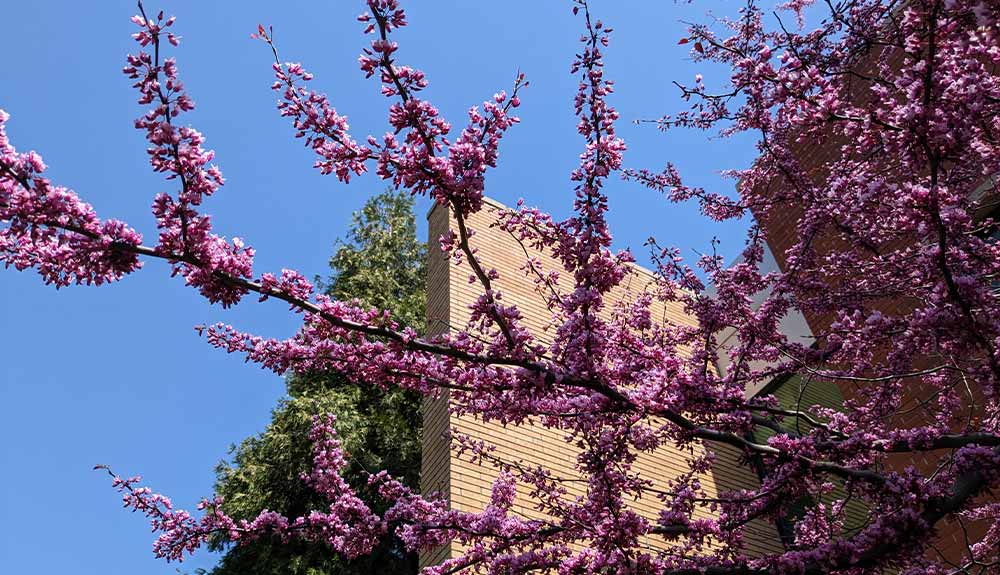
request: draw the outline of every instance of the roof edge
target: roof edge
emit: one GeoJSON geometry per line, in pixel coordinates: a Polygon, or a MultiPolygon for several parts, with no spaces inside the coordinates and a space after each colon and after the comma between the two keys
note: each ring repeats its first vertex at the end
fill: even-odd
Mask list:
{"type": "MultiPolygon", "coordinates": [[[[651,270],[634,262],[627,262],[627,265],[635,270],[635,271],[648,276],[653,279],[657,278],[657,274],[651,270]]],[[[499,209],[508,210],[513,209],[499,201],[487,196],[483,196],[483,202],[487,205],[499,209]]],[[[425,217],[429,220],[438,208],[445,209],[447,208],[436,200],[428,211],[425,217]]],[[[688,292],[685,288],[683,291],[688,292]]]]}
{"type": "MultiPolygon", "coordinates": [[[[500,209],[511,209],[510,207],[494,199],[487,196],[483,196],[483,202],[487,205],[500,209]]],[[[435,200],[426,214],[426,219],[430,219],[432,215],[438,208],[443,206],[435,200]]]]}

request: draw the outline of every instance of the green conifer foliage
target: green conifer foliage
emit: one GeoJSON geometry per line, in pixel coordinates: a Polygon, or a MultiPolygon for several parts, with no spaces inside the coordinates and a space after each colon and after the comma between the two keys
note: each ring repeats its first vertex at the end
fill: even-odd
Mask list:
{"type": "MultiPolygon", "coordinates": [[[[338,432],[351,458],[345,476],[357,489],[366,486],[366,470],[387,470],[413,487],[418,485],[420,464],[420,398],[417,394],[397,389],[385,391],[373,386],[348,386],[342,377],[307,375],[288,379],[288,395],[273,409],[272,420],[263,432],[232,448],[231,457],[217,466],[217,492],[225,498],[224,510],[235,517],[251,519],[264,509],[274,510],[293,517],[323,506],[323,502],[299,477],[311,467],[311,447],[308,437],[312,416],[322,413],[336,413],[338,432]]],[[[324,283],[326,293],[339,300],[356,299],[371,307],[391,310],[395,319],[422,332],[424,324],[425,292],[425,244],[417,240],[411,196],[389,190],[370,199],[354,217],[347,239],[339,243],[330,261],[332,276],[324,283]]],[[[374,554],[351,561],[335,556],[324,544],[284,543],[264,540],[232,547],[222,535],[213,542],[213,547],[226,553],[211,575],[335,575],[378,573],[390,575],[416,573],[417,561],[395,537],[386,538],[374,554]]],[[[379,500],[373,493],[362,490],[373,509],[382,511],[379,500]]]]}

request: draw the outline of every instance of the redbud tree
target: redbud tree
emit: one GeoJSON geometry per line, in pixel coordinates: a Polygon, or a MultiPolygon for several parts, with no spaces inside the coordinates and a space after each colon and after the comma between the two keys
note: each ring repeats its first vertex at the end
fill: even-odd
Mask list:
{"type": "MultiPolygon", "coordinates": [[[[359,24],[372,39],[359,58],[362,73],[382,85],[390,129],[382,136],[357,137],[301,64],[283,63],[266,27],[255,34],[273,50],[278,110],[316,155],[316,168],[345,182],[371,171],[397,188],[428,197],[452,211],[456,229],[441,239],[445,255],[468,263],[481,290],[467,325],[437,337],[420,337],[383,312],[323,296],[298,271],[254,272],[254,248],[216,235],[205,207],[225,182],[201,134],[182,120],[193,107],[170,52],[178,45],[173,19],[143,11],[135,17],[137,49],[124,66],[145,110],[134,123],[148,141],[149,164],[175,188],[152,199],[158,235],[148,243],[126,222],[99,217],[77,194],[48,180],[39,154],[17,152],[2,130],[9,117],[0,110],[0,258],[8,268],[36,271],[48,285],[112,283],[138,270],[149,257],[168,261],[186,284],[225,308],[248,298],[280,300],[301,316],[301,329],[289,340],[268,339],[219,324],[203,330],[208,343],[280,373],[336,371],[358,386],[399,387],[430,395],[449,389],[456,412],[486,420],[547,426],[583,447],[574,464],[587,489],[584,497],[565,497],[559,476],[504,463],[483,512],[454,511],[441,499],[415,493],[384,472],[373,470],[369,482],[387,502],[387,512],[375,514],[339,474],[347,463],[331,417],[317,419],[313,432],[314,470],[302,479],[330,504],[299,518],[265,512],[252,521],[234,521],[210,498],[192,515],[132,479],[111,475],[127,506],[147,515],[158,533],[154,553],[178,561],[221,531],[236,542],[265,537],[322,541],[347,558],[366,554],[391,531],[416,552],[457,539],[467,550],[427,572],[696,574],[833,573],[988,573],[1000,567],[1000,506],[990,494],[1000,483],[1000,304],[995,294],[1000,258],[992,212],[1000,163],[1000,7],[993,0],[791,0],[770,13],[749,2],[730,18],[689,28],[693,57],[731,70],[725,86],[680,85],[691,108],[655,121],[661,129],[698,128],[723,137],[746,132],[756,135],[760,156],[750,168],[736,172],[737,196],[687,186],[677,169],[626,168],[602,58],[612,32],[579,0],[571,4],[584,30],[572,71],[580,80],[573,104],[582,141],[579,166],[570,175],[574,214],[561,222],[526,206],[502,212],[498,225],[559,262],[560,270],[528,269],[548,294],[555,334],[548,343],[525,328],[523,315],[494,288],[499,274],[471,248],[468,218],[483,207],[485,173],[498,164],[501,139],[515,124],[525,78],[471,111],[458,131],[421,95],[429,79],[406,64],[392,34],[408,22],[396,0],[370,0],[359,24]],[[794,237],[780,272],[761,271],[766,230],[753,226],[738,265],[708,255],[689,267],[673,249],[654,248],[656,288],[601,316],[608,294],[626,275],[630,252],[612,252],[604,183],[617,176],[662,191],[670,201],[698,200],[707,219],[793,217],[794,237]],[[734,447],[765,470],[758,485],[708,495],[697,480],[704,457],[658,494],[633,465],[639,452],[694,442],[734,447]],[[747,397],[746,390],[778,377],[804,373],[851,390],[842,410],[782,407],[770,396],[747,397]],[[754,518],[778,520],[800,501],[810,501],[781,552],[753,556],[743,545],[742,530],[754,518]],[[978,520],[960,557],[944,557],[931,551],[938,531],[978,520]],[[779,323],[790,312],[829,318],[806,344],[780,333],[779,323]],[[698,322],[696,328],[657,324],[649,311],[654,302],[679,302],[698,322]],[[543,519],[522,517],[512,507],[518,488],[547,495],[536,503],[543,519]],[[856,529],[844,530],[846,499],[864,502],[868,519],[856,529]],[[629,500],[658,497],[663,509],[652,519],[629,510],[629,500]],[[821,144],[837,151],[818,163],[805,161],[803,151],[821,144]],[[656,550],[642,543],[650,537],[670,542],[656,550]],[[825,504],[835,484],[844,497],[825,504]],[[693,514],[710,506],[711,518],[693,514]]],[[[475,457],[491,457],[487,445],[465,442],[475,457]]]]}

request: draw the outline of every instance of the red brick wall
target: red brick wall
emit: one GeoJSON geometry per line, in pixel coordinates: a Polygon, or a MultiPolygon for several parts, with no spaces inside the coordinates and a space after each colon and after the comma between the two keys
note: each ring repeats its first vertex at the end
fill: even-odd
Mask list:
{"type": "MultiPolygon", "coordinates": [[[[780,210],[773,209],[766,217],[757,217],[771,251],[780,268],[786,270],[789,250],[794,247],[798,239],[797,226],[803,214],[802,205],[793,199],[784,201],[780,210]]],[[[797,153],[803,168],[819,183],[828,172],[827,165],[836,160],[842,143],[835,139],[828,139],[803,146],[797,153]]],[[[974,542],[984,529],[982,525],[967,525],[967,533],[956,523],[941,523],[939,527],[939,536],[935,546],[946,557],[953,560],[961,558],[966,551],[966,535],[974,542]]],[[[942,453],[913,454],[898,454],[890,457],[889,464],[898,470],[913,465],[925,472],[931,472],[938,466],[942,453]]],[[[820,254],[853,249],[841,236],[840,232],[832,228],[812,240],[812,244],[820,254]]],[[[822,338],[836,318],[833,314],[803,313],[812,332],[820,339],[819,344],[823,345],[822,338]]],[[[870,307],[890,316],[906,314],[914,309],[912,303],[902,300],[884,301],[872,303],[870,307]]],[[[915,403],[931,393],[919,380],[907,382],[904,400],[905,405],[915,403]]],[[[913,410],[899,418],[896,424],[902,427],[917,427],[930,421],[928,414],[921,410],[913,410]]],[[[838,381],[837,384],[846,400],[857,398],[860,383],[838,381]]],[[[791,188],[787,181],[770,182],[768,193],[771,197],[786,196],[791,188]]],[[[897,248],[898,244],[879,247],[885,251],[897,248]]],[[[915,365],[915,370],[932,365],[929,359],[926,365],[915,365]]],[[[852,278],[841,278],[837,281],[849,282],[852,278]]],[[[937,552],[929,551],[936,559],[937,552]]]]}

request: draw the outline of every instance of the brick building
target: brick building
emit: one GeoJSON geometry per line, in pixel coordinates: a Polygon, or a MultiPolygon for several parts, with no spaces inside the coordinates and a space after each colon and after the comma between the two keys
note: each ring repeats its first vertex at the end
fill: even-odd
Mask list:
{"type": "MultiPolygon", "coordinates": [[[[804,213],[800,199],[789,193],[791,187],[786,181],[770,182],[769,196],[781,202],[782,210],[771,210],[767,217],[754,213],[766,241],[762,271],[788,271],[789,254],[799,239],[798,226],[804,213]]],[[[839,408],[862,393],[863,382],[823,381],[800,373],[768,383],[747,393],[772,394],[788,409],[816,405],[839,408]]],[[[937,524],[938,536],[928,554],[933,557],[956,561],[964,556],[970,543],[977,541],[985,531],[986,525],[970,521],[963,525],[951,520],[937,524]]],[[[799,148],[796,158],[804,172],[818,184],[829,174],[829,168],[837,159],[844,142],[833,136],[799,148]]],[[[837,318],[831,313],[794,313],[782,325],[782,332],[801,343],[814,343],[821,347],[837,318]]],[[[900,428],[913,428],[925,425],[933,420],[932,407],[920,409],[911,406],[919,404],[935,393],[916,378],[908,378],[900,403],[908,408],[893,416],[893,424],[900,428]]],[[[945,452],[930,452],[889,454],[886,463],[899,471],[912,465],[924,473],[930,473],[940,466],[945,452]]],[[[830,227],[813,238],[812,243],[818,253],[826,254],[855,249],[846,238],[843,231],[830,227]]],[[[868,307],[885,315],[900,317],[914,310],[913,303],[899,299],[866,302],[868,307]]],[[[982,200],[986,194],[995,193],[997,183],[994,177],[970,190],[970,200],[982,200]]],[[[904,246],[909,240],[904,238],[878,248],[888,252],[904,246]]],[[[997,212],[989,213],[989,208],[982,208],[974,215],[978,220],[989,215],[995,218],[997,212]]],[[[982,405],[980,391],[970,388],[974,404],[982,405]]],[[[865,519],[865,509],[855,509],[855,524],[865,519]]],[[[849,285],[853,279],[848,275],[837,280],[849,285]]],[[[917,364],[916,368],[932,366],[929,358],[924,365],[917,364]]],[[[991,233],[996,238],[999,231],[994,227],[991,233]]],[[[854,90],[859,93],[863,86],[855,86],[854,90]]]]}
{"type": "MultiPolygon", "coordinates": [[[[812,405],[841,409],[845,402],[859,396],[862,383],[825,381],[802,374],[795,374],[790,377],[777,379],[755,390],[748,390],[748,394],[772,394],[787,409],[808,409],[812,405]]],[[[779,218],[775,217],[759,221],[767,240],[766,253],[761,271],[787,270],[787,252],[796,242],[795,231],[801,212],[792,204],[779,218]],[[772,269],[763,269],[769,264],[772,269]]],[[[985,532],[987,526],[981,522],[967,521],[964,525],[954,521],[943,521],[937,525],[937,536],[927,554],[935,559],[941,557],[954,563],[965,556],[969,544],[978,540],[985,532]]],[[[920,427],[932,421],[932,415],[927,409],[919,410],[913,407],[933,395],[933,390],[929,389],[917,378],[909,378],[900,404],[909,407],[893,417],[894,424],[900,428],[920,427]]],[[[794,313],[795,319],[782,327],[785,335],[813,341],[820,345],[836,319],[832,314],[794,313]]],[[[927,474],[942,464],[943,453],[932,452],[889,454],[887,464],[898,471],[912,465],[927,474]]],[[[888,315],[903,315],[912,310],[911,304],[903,301],[882,301],[872,304],[872,308],[888,315]]],[[[828,237],[815,240],[827,252],[846,248],[844,242],[828,237]]],[[[867,510],[856,504],[848,524],[863,525],[867,515],[867,510]]],[[[979,390],[969,390],[977,404],[982,400],[979,390]]],[[[822,162],[823,151],[819,151],[816,163],[822,162]]]]}
{"type": "MultiPolygon", "coordinates": [[[[497,470],[487,464],[479,465],[457,458],[444,434],[451,428],[496,446],[498,455],[505,459],[545,467],[557,475],[572,476],[576,450],[565,442],[559,431],[530,425],[505,427],[449,413],[447,394],[425,402],[421,488],[424,493],[440,492],[455,509],[480,512],[488,501],[497,470]]],[[[520,269],[528,255],[539,258],[546,269],[559,269],[559,263],[545,253],[527,251],[509,234],[493,226],[497,211],[505,207],[489,199],[484,209],[468,218],[468,225],[477,231],[471,242],[487,264],[500,272],[497,288],[523,312],[525,325],[544,341],[549,312],[533,281],[520,269]]],[[[455,224],[448,210],[436,204],[428,215],[429,233],[427,301],[428,334],[435,335],[466,325],[470,305],[479,295],[478,286],[467,281],[472,272],[467,263],[457,266],[442,258],[437,239],[455,224]]],[[[747,396],[771,394],[788,407],[820,405],[839,409],[851,394],[851,388],[795,374],[746,390],[747,396]]],[[[755,485],[760,481],[750,468],[739,463],[741,455],[728,447],[710,446],[716,450],[717,465],[701,482],[708,487],[710,496],[721,491],[755,485]]],[[[784,269],[786,249],[792,245],[797,214],[793,206],[779,218],[760,222],[768,241],[761,271],[784,269]]],[[[790,540],[794,516],[776,525],[759,520],[751,524],[747,533],[748,550],[756,554],[780,552],[790,540]]],[[[652,454],[642,454],[638,467],[644,476],[662,483],[688,470],[685,461],[689,453],[677,448],[664,448],[652,454]]],[[[826,330],[833,318],[806,316],[793,311],[781,322],[782,331],[792,339],[810,341],[826,330]]],[[[654,278],[650,272],[636,265],[631,275],[608,298],[610,304],[643,290],[654,278]]],[[[959,525],[941,525],[938,548],[948,556],[957,557],[964,550],[965,540],[959,525]]],[[[689,325],[694,321],[677,303],[665,306],[656,302],[655,314],[664,322],[689,325]]],[[[435,564],[461,551],[455,543],[420,556],[421,566],[435,564]]],[[[856,501],[848,507],[848,530],[865,524],[868,510],[856,501]]],[[[636,501],[635,510],[653,519],[660,508],[658,500],[636,501]]],[[[528,517],[538,516],[523,494],[514,509],[528,517]]],[[[661,538],[651,538],[648,543],[653,549],[667,545],[661,538]]],[[[900,467],[914,462],[906,455],[897,458],[900,467]]],[[[726,354],[721,352],[718,370],[726,370],[726,354]]],[[[583,494],[582,487],[570,486],[570,494],[583,494]]],[[[889,302],[886,312],[903,309],[889,302]]],[[[839,487],[830,498],[844,497],[839,487]]],[[[725,348],[725,333],[718,342],[725,348]]]]}
{"type": "MultiPolygon", "coordinates": [[[[421,488],[424,493],[440,492],[456,510],[479,511],[485,507],[497,471],[485,464],[481,466],[457,458],[442,433],[452,428],[495,445],[499,456],[507,460],[542,466],[561,476],[572,476],[576,450],[565,442],[560,431],[529,425],[504,427],[449,413],[447,395],[425,402],[421,488]]],[[[491,226],[501,205],[488,199],[485,209],[469,217],[468,225],[477,231],[471,242],[486,263],[500,272],[497,288],[503,292],[505,301],[516,303],[525,318],[525,325],[542,339],[549,313],[533,282],[521,269],[526,256],[520,244],[506,232],[491,226]]],[[[429,214],[429,249],[427,299],[428,333],[437,334],[464,326],[468,318],[468,307],[478,296],[477,286],[468,283],[471,270],[466,263],[456,266],[442,257],[437,241],[454,223],[447,209],[437,204],[429,214]]],[[[756,484],[757,477],[738,461],[739,453],[728,449],[717,450],[715,468],[701,480],[710,494],[756,484]]],[[[659,484],[689,470],[684,461],[690,453],[672,447],[639,456],[638,470],[659,484]]],[[[765,521],[750,524],[747,534],[748,550],[760,554],[782,550],[780,540],[774,527],[765,521]]],[[[636,266],[630,276],[607,298],[612,303],[644,289],[653,280],[650,272],[636,266]]],[[[655,316],[666,322],[689,324],[693,321],[678,304],[654,306],[655,316]]],[[[454,543],[421,556],[421,565],[435,564],[460,551],[454,543]]],[[[651,498],[635,502],[634,510],[653,519],[661,507],[656,499],[651,498]]],[[[520,495],[515,510],[527,516],[537,516],[526,495],[520,495]]],[[[531,253],[550,269],[559,269],[559,264],[547,254],[531,253]]],[[[584,493],[581,484],[568,484],[571,495],[584,493]]],[[[667,545],[661,538],[650,538],[648,544],[654,548],[667,545]]]]}

